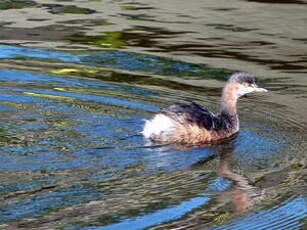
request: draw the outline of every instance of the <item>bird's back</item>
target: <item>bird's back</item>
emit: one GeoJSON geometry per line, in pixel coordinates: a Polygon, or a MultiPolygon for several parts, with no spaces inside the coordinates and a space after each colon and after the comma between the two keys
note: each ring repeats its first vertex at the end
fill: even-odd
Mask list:
{"type": "Polygon", "coordinates": [[[195,103],[175,103],[159,111],[152,120],[147,120],[145,124],[143,132],[144,136],[154,141],[163,142],[176,142],[193,144],[197,143],[214,141],[222,138],[220,137],[227,134],[223,130],[220,117],[215,115],[205,108],[195,103]]]}
{"type": "Polygon", "coordinates": [[[204,128],[208,130],[212,130],[215,129],[216,125],[218,122],[218,118],[212,113],[207,109],[193,102],[191,103],[176,103],[169,106],[163,109],[161,109],[159,113],[163,114],[175,121],[183,125],[197,125],[202,128],[204,128]]]}

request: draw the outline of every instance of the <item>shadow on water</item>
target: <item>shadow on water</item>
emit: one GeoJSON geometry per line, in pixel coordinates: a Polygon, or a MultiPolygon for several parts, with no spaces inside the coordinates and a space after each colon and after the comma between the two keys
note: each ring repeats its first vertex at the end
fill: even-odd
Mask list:
{"type": "Polygon", "coordinates": [[[204,4],[198,1],[182,2],[175,7],[167,2],[85,1],[49,1],[45,3],[7,0],[0,3],[1,12],[15,11],[20,16],[12,18],[7,14],[0,23],[0,112],[0,229],[52,229],[74,230],[150,229],[155,230],[180,229],[303,229],[306,216],[304,176],[306,172],[306,82],[304,77],[306,57],[302,50],[306,37],[298,26],[302,24],[302,13],[303,1],[278,1],[285,4],[275,4],[271,1],[233,1],[234,5],[209,1],[204,4]],[[270,91],[267,95],[242,97],[239,104],[241,130],[236,137],[216,145],[191,147],[185,146],[152,145],[139,134],[145,120],[161,107],[176,101],[195,101],[217,112],[221,88],[229,75],[237,68],[250,69],[258,73],[256,81],[270,91]],[[275,24],[284,25],[286,32],[274,30],[275,24]],[[276,19],[265,12],[278,12],[276,19]],[[278,18],[289,18],[281,23],[278,18]],[[289,14],[294,17],[281,17],[289,14]],[[35,48],[30,46],[51,48],[35,48]]]}
{"type": "Polygon", "coordinates": [[[19,1],[17,0],[13,1],[15,0],[7,1],[6,0],[1,3],[0,4],[0,10],[16,9],[20,9],[28,7],[32,7],[36,5],[36,3],[32,1],[19,1]]]}

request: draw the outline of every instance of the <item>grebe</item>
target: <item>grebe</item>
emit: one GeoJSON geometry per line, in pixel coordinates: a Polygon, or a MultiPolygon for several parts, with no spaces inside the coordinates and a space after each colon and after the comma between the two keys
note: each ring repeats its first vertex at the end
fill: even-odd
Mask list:
{"type": "Polygon", "coordinates": [[[191,144],[210,143],[218,141],[230,137],[239,131],[239,123],[236,106],[239,97],[248,93],[255,92],[267,92],[266,89],[258,87],[253,76],[243,72],[238,72],[231,75],[223,89],[221,103],[221,114],[215,115],[205,108],[193,102],[191,103],[176,103],[160,110],[151,120],[146,120],[142,133],[145,137],[154,142],[191,144]]]}

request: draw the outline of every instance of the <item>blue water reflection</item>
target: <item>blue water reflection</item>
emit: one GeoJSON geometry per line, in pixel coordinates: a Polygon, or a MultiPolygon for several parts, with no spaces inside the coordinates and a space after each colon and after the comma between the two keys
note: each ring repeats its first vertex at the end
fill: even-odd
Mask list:
{"type": "MultiPolygon", "coordinates": [[[[172,220],[177,219],[181,217],[188,212],[192,211],[195,208],[197,208],[207,203],[210,199],[206,197],[195,197],[176,206],[167,208],[148,215],[140,216],[133,219],[126,220],[120,223],[114,224],[109,225],[104,227],[86,227],[80,229],[89,230],[118,230],[129,229],[133,226],[133,230],[139,230],[144,229],[148,227],[172,220]]],[[[70,229],[72,228],[67,228],[70,229]]]]}
{"type": "Polygon", "coordinates": [[[53,59],[68,62],[79,62],[80,60],[79,56],[77,55],[73,55],[68,53],[62,52],[45,50],[41,49],[35,49],[31,48],[14,46],[0,45],[0,50],[1,50],[0,54],[0,58],[12,58],[29,57],[38,58],[53,59]]]}
{"type": "Polygon", "coordinates": [[[225,225],[219,227],[211,228],[215,230],[234,229],[234,230],[245,229],[273,229],[279,230],[286,229],[301,229],[304,224],[302,220],[307,217],[306,210],[306,197],[302,196],[295,196],[297,197],[292,197],[278,205],[270,207],[266,209],[252,213],[245,214],[245,215],[237,220],[233,220],[232,222],[225,223],[225,225]]]}
{"type": "Polygon", "coordinates": [[[70,54],[66,52],[56,51],[51,51],[47,50],[13,46],[0,45],[0,58],[35,58],[46,59],[47,63],[50,59],[61,62],[72,62],[85,64],[91,66],[98,66],[115,69],[121,69],[139,71],[143,71],[168,75],[194,76],[202,76],[206,72],[207,77],[220,78],[225,79],[227,71],[213,68],[206,65],[186,63],[156,56],[147,56],[141,54],[117,51],[101,52],[93,52],[86,54],[70,54]]]}
{"type": "Polygon", "coordinates": [[[31,217],[36,215],[41,214],[45,211],[49,210],[63,206],[70,206],[93,200],[97,200],[101,195],[90,187],[82,185],[76,185],[58,190],[48,193],[37,195],[31,195],[25,198],[13,198],[7,200],[8,205],[0,207],[1,212],[0,219],[0,223],[17,219],[31,217]]]}

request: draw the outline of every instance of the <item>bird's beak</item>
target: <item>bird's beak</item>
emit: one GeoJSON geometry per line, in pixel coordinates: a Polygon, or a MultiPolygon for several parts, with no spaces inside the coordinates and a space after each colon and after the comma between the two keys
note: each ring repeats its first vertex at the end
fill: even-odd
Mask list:
{"type": "Polygon", "coordinates": [[[253,85],[254,92],[267,92],[269,91],[263,88],[260,88],[259,86],[255,84],[256,85],[253,85]]]}

